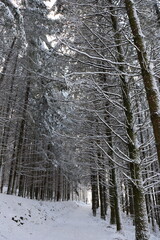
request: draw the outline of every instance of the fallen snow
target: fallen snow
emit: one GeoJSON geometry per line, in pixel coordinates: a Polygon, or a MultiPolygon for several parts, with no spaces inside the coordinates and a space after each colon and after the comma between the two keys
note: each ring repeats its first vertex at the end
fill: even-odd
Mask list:
{"type": "MultiPolygon", "coordinates": [[[[83,203],[71,202],[72,201],[64,202],[45,202],[33,200],[26,199],[14,196],[10,196],[5,194],[0,194],[0,240],[38,240],[98,240],[134,240],[134,230],[129,219],[125,218],[124,225],[124,229],[123,233],[117,233],[115,227],[116,226],[110,226],[108,220],[106,221],[99,219],[99,216],[93,217],[91,213],[91,206],[83,203]]],[[[159,237],[152,235],[150,240],[156,240],[160,239],[159,237]]]]}

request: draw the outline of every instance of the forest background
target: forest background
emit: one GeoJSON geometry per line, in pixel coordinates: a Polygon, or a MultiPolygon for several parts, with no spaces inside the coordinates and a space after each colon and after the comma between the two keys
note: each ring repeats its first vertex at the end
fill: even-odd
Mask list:
{"type": "Polygon", "coordinates": [[[135,229],[136,240],[149,240],[149,225],[155,232],[160,226],[160,176],[159,172],[160,164],[160,99],[159,86],[160,56],[159,52],[160,26],[160,4],[158,0],[104,0],[61,0],[57,1],[29,0],[0,0],[0,134],[0,165],[1,169],[0,182],[1,193],[6,186],[7,193],[38,200],[53,200],[58,201],[79,198],[87,200],[86,191],[91,188],[92,196],[92,215],[96,216],[97,208],[100,207],[101,217],[105,221],[107,210],[110,210],[110,223],[117,225],[117,231],[122,231],[121,210],[127,215],[133,218],[135,229]]]}

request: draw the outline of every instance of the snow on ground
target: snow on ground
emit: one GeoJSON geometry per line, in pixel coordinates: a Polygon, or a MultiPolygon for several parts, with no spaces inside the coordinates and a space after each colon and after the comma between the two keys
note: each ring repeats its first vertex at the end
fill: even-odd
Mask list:
{"type": "MultiPolygon", "coordinates": [[[[110,226],[107,219],[107,221],[99,220],[99,216],[93,217],[91,213],[91,206],[83,203],[71,202],[72,201],[66,202],[45,202],[33,200],[26,199],[14,196],[10,196],[5,194],[0,194],[0,240],[60,240],[120,240],[134,240],[134,230],[131,224],[129,219],[124,222],[125,229],[124,229],[123,233],[116,233],[115,226],[110,226]]],[[[159,237],[152,235],[150,240],[156,240],[160,239],[159,237]]]]}

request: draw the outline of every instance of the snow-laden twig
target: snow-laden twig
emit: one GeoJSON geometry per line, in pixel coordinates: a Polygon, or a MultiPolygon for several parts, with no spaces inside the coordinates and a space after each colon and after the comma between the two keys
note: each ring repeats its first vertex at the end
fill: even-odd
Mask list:
{"type": "Polygon", "coordinates": [[[123,141],[126,145],[127,143],[127,141],[126,141],[117,133],[112,129],[114,128],[111,128],[109,124],[102,118],[101,117],[96,111],[95,113],[100,120],[112,131],[110,132],[113,132],[115,136],[122,140],[122,143],[123,141]]]}
{"type": "MultiPolygon", "coordinates": [[[[125,166],[118,163],[103,149],[99,144],[95,143],[97,147],[101,149],[104,154],[116,165],[119,167],[122,167],[120,168],[124,169],[128,170],[129,169],[125,167],[125,166]]],[[[114,153],[115,153],[115,152],[114,151],[114,153]]]]}
{"type": "Polygon", "coordinates": [[[9,9],[13,16],[16,22],[17,27],[18,31],[18,35],[21,42],[22,51],[24,52],[26,50],[27,44],[26,36],[25,32],[24,27],[23,17],[18,6],[11,0],[1,0],[1,1],[6,7],[7,8],[9,9]]]}

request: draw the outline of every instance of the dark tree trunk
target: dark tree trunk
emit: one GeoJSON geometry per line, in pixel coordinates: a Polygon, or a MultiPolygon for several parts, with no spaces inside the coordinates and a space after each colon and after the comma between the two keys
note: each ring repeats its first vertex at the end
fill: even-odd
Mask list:
{"type": "Polygon", "coordinates": [[[62,196],[61,195],[62,191],[61,193],[62,188],[61,179],[61,169],[62,168],[58,167],[57,172],[57,190],[56,201],[60,201],[62,196]]]}
{"type": "Polygon", "coordinates": [[[92,199],[92,208],[93,216],[96,216],[97,210],[97,209],[99,206],[99,201],[98,190],[98,186],[97,171],[95,169],[91,169],[91,183],[92,199]]]}
{"type": "Polygon", "coordinates": [[[105,179],[105,175],[104,166],[99,167],[102,168],[99,172],[99,187],[100,203],[100,208],[101,218],[105,220],[106,218],[106,194],[105,179]]]}
{"type": "Polygon", "coordinates": [[[137,13],[135,5],[134,0],[125,0],[125,4],[129,21],[133,36],[134,40],[134,43],[136,47],[138,59],[141,69],[142,76],[144,84],[148,102],[150,113],[151,121],[153,126],[153,130],[155,138],[157,152],[159,163],[160,166],[160,95],[154,75],[150,62],[142,32],[141,27],[137,13]]]}
{"type": "MultiPolygon", "coordinates": [[[[122,74],[125,72],[124,65],[119,65],[119,69],[122,73],[120,77],[121,81],[122,92],[123,102],[125,109],[126,122],[128,138],[128,142],[129,156],[132,162],[130,164],[130,169],[132,181],[133,195],[135,211],[135,220],[136,236],[136,240],[148,240],[149,238],[149,233],[147,217],[145,198],[142,182],[142,178],[139,151],[136,146],[136,135],[133,128],[133,115],[131,109],[131,102],[130,100],[128,87],[125,75],[122,74]]],[[[124,62],[123,49],[122,50],[121,40],[121,36],[118,27],[118,22],[116,16],[116,14],[113,7],[110,7],[112,24],[115,32],[115,42],[117,46],[118,57],[118,62],[124,62]]],[[[126,0],[125,3],[126,3],[126,7],[128,6],[128,13],[134,11],[129,9],[131,7],[132,9],[131,1],[126,0]]],[[[112,4],[112,0],[108,1],[112,4]]]]}
{"type": "Polygon", "coordinates": [[[17,148],[17,150],[15,154],[15,159],[16,157],[15,164],[15,168],[13,178],[13,187],[14,191],[17,187],[17,185],[18,177],[20,173],[20,160],[23,147],[24,136],[24,132],[26,123],[26,113],[28,105],[30,89],[30,80],[27,81],[25,96],[23,109],[22,118],[21,123],[20,121],[19,134],[17,148]]]}

